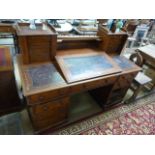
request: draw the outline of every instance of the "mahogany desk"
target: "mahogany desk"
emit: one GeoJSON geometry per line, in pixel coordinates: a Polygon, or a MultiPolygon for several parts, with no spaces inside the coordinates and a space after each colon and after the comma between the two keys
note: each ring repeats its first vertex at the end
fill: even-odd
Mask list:
{"type": "MultiPolygon", "coordinates": [[[[57,63],[55,61],[51,62],[31,64],[27,65],[28,64],[23,64],[21,58],[21,54],[16,57],[17,66],[16,70],[18,70],[20,74],[19,74],[21,81],[22,90],[23,94],[26,99],[27,103],[27,108],[29,112],[31,120],[32,120],[35,131],[39,132],[49,128],[50,127],[54,127],[64,123],[68,121],[68,116],[70,104],[70,97],[74,94],[81,92],[89,91],[97,100],[100,105],[104,109],[117,104],[121,102],[132,81],[136,75],[141,69],[133,63],[123,57],[117,56],[112,58],[116,64],[117,69],[107,75],[99,76],[94,78],[68,83],[65,79],[63,74],[57,63]]],[[[80,49],[87,52],[88,49],[80,49]]]]}

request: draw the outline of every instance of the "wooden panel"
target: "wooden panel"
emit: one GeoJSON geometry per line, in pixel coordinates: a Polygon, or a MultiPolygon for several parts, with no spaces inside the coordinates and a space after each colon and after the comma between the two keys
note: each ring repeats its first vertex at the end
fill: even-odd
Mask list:
{"type": "Polygon", "coordinates": [[[69,90],[71,89],[67,88],[61,88],[63,89],[54,90],[47,92],[40,93],[33,95],[27,97],[28,104],[31,105],[40,103],[44,103],[50,101],[54,99],[59,98],[63,96],[65,96],[69,94],[69,90]]]}
{"type": "Polygon", "coordinates": [[[45,62],[53,60],[56,52],[56,46],[57,36],[55,32],[50,28],[46,25],[37,25],[38,26],[36,30],[32,30],[30,29],[28,24],[22,25],[18,24],[20,25],[16,25],[16,29],[18,38],[18,44],[20,51],[22,54],[23,63],[26,64],[34,63],[39,62],[45,62]],[[45,26],[45,29],[41,29],[44,27],[45,26]]]}
{"type": "Polygon", "coordinates": [[[87,47],[92,48],[90,47],[94,48],[98,47],[99,43],[98,41],[94,40],[88,40],[90,41],[84,40],[79,40],[77,41],[73,40],[69,41],[65,41],[63,40],[62,42],[58,43],[57,49],[60,50],[62,50],[67,49],[65,50],[70,49],[76,49],[89,48],[87,47]]]}
{"type": "Polygon", "coordinates": [[[34,127],[38,130],[42,129],[43,128],[47,128],[48,126],[52,126],[61,122],[65,120],[66,120],[68,112],[69,104],[69,98],[67,97],[60,100],[55,101],[46,103],[44,104],[38,105],[31,107],[30,108],[30,113],[33,123],[34,127]]]}
{"type": "Polygon", "coordinates": [[[17,23],[19,24],[15,25],[15,28],[18,36],[29,36],[40,35],[38,36],[45,35],[53,35],[55,32],[53,29],[46,24],[42,23],[34,24],[36,25],[36,29],[30,29],[30,23],[17,23]]]}
{"type": "Polygon", "coordinates": [[[35,95],[32,95],[27,97],[28,103],[28,104],[33,105],[31,104],[42,103],[47,102],[51,100],[59,97],[59,91],[58,90],[54,90],[50,92],[39,93],[35,95]]]}
{"type": "Polygon", "coordinates": [[[90,90],[95,88],[102,87],[112,84],[114,84],[115,80],[116,82],[117,77],[111,77],[107,79],[106,78],[101,80],[94,81],[84,84],[86,89],[90,90]]]}
{"type": "Polygon", "coordinates": [[[138,72],[134,72],[132,73],[120,75],[119,79],[117,80],[114,86],[114,89],[122,88],[127,87],[129,87],[131,84],[137,73],[138,72]]]}
{"type": "Polygon", "coordinates": [[[13,70],[11,54],[9,48],[10,47],[0,46],[0,115],[9,112],[14,111],[22,107],[21,104],[20,100],[18,96],[16,88],[14,75],[13,70]]]}
{"type": "Polygon", "coordinates": [[[4,71],[13,70],[12,62],[10,48],[6,46],[0,46],[0,71],[4,71]]]}
{"type": "Polygon", "coordinates": [[[27,39],[26,36],[21,36],[17,38],[18,41],[19,51],[22,55],[22,59],[24,64],[29,64],[30,62],[30,57],[28,49],[27,39]]]}
{"type": "Polygon", "coordinates": [[[100,43],[100,48],[106,52],[106,53],[110,53],[110,54],[112,53],[117,55],[120,54],[127,40],[128,36],[126,32],[122,31],[119,33],[113,33],[107,29],[107,28],[100,25],[99,26],[98,35],[100,36],[102,41],[100,43]]]}
{"type": "Polygon", "coordinates": [[[70,92],[73,94],[78,93],[84,91],[85,91],[85,89],[84,84],[79,84],[81,85],[74,85],[70,87],[70,92]]]}
{"type": "Polygon", "coordinates": [[[121,75],[120,76],[116,81],[114,85],[112,90],[109,95],[106,103],[105,106],[107,108],[114,105],[121,103],[129,88],[132,83],[133,80],[138,72],[137,71],[135,72],[126,73],[121,75]]]}
{"type": "Polygon", "coordinates": [[[0,23],[0,32],[8,33],[6,32],[11,33],[15,33],[15,29],[13,28],[13,24],[6,24],[0,23]]]}

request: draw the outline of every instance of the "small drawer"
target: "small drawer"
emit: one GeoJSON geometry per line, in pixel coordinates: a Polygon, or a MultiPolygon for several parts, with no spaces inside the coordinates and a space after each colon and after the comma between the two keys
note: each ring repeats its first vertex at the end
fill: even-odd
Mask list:
{"type": "Polygon", "coordinates": [[[108,84],[114,84],[117,79],[117,77],[113,77],[109,78],[106,82],[108,84]]]}
{"type": "Polygon", "coordinates": [[[59,91],[59,95],[64,96],[65,96],[69,95],[70,91],[70,90],[69,86],[68,88],[62,88],[57,91],[59,91]]]}
{"type": "Polygon", "coordinates": [[[44,104],[34,106],[29,108],[31,117],[33,121],[34,126],[36,126],[38,128],[46,127],[51,126],[60,122],[66,119],[68,115],[69,102],[69,98],[67,97],[60,100],[55,101],[46,103],[44,104]]]}
{"type": "Polygon", "coordinates": [[[72,94],[77,93],[81,91],[84,91],[85,89],[84,84],[79,84],[81,85],[76,85],[71,87],[70,90],[71,95],[72,94]]]}
{"type": "Polygon", "coordinates": [[[27,97],[28,103],[30,105],[38,103],[42,103],[47,102],[60,96],[59,91],[57,90],[53,90],[55,91],[46,92],[33,95],[27,97]]]}
{"type": "Polygon", "coordinates": [[[47,102],[54,99],[64,96],[67,96],[69,94],[70,90],[69,88],[61,88],[61,89],[50,91],[51,92],[46,92],[38,94],[32,95],[27,97],[28,103],[30,105],[38,103],[42,103],[47,102]]]}
{"type": "Polygon", "coordinates": [[[85,89],[90,89],[100,87],[104,84],[102,83],[105,83],[105,80],[98,80],[96,81],[92,81],[88,83],[84,84],[85,89]]]}
{"type": "Polygon", "coordinates": [[[107,78],[95,81],[90,82],[86,84],[85,83],[85,88],[88,89],[94,88],[101,87],[112,84],[116,81],[116,77],[109,77],[111,78],[107,78]]]}

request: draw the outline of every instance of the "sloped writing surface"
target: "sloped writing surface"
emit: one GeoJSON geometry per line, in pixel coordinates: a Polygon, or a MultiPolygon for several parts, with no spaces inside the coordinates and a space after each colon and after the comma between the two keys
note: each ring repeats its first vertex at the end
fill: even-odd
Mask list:
{"type": "Polygon", "coordinates": [[[78,50],[71,50],[74,52],[69,51],[65,52],[61,52],[56,55],[56,59],[59,66],[66,79],[67,82],[70,83],[88,79],[106,75],[118,72],[122,71],[121,70],[117,64],[106,54],[104,52],[100,52],[87,49],[83,49],[78,50]]]}
{"type": "Polygon", "coordinates": [[[106,70],[113,67],[107,60],[106,58],[99,55],[95,55],[97,56],[91,56],[79,57],[81,56],[77,57],[69,58],[64,58],[64,62],[70,71],[70,72],[73,77],[80,76],[80,75],[83,76],[85,74],[93,74],[95,70],[96,74],[97,73],[104,69],[105,70],[106,70]]]}

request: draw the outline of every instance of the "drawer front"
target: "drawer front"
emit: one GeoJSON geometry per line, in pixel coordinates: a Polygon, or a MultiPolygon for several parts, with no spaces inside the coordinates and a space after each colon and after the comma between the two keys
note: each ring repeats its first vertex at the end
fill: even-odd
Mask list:
{"type": "Polygon", "coordinates": [[[74,94],[85,90],[84,84],[79,84],[81,85],[76,85],[71,87],[70,90],[71,94],[74,94]]]}
{"type": "Polygon", "coordinates": [[[46,127],[51,126],[59,123],[65,120],[67,120],[66,119],[68,115],[69,102],[69,98],[67,96],[66,98],[59,100],[51,102],[45,103],[46,104],[37,105],[33,107],[30,108],[30,113],[33,123],[34,127],[39,129],[40,128],[48,128],[46,127]]]}
{"type": "Polygon", "coordinates": [[[0,26],[0,32],[14,32],[14,29],[10,26],[0,26]]]}
{"type": "Polygon", "coordinates": [[[90,82],[86,84],[85,83],[85,88],[88,89],[92,89],[96,88],[101,87],[112,84],[116,81],[117,77],[110,77],[112,78],[103,79],[91,82],[90,82]]]}
{"type": "Polygon", "coordinates": [[[128,79],[128,76],[121,76],[119,79],[119,81],[121,88],[125,87],[130,86],[131,82],[129,81],[132,81],[128,79]]]}
{"type": "Polygon", "coordinates": [[[121,75],[117,81],[116,82],[114,88],[115,89],[129,87],[130,86],[136,74],[135,73],[131,73],[129,74],[121,75]]]}
{"type": "Polygon", "coordinates": [[[100,87],[105,84],[105,80],[97,80],[99,81],[94,81],[84,84],[85,89],[91,89],[95,88],[100,87]]]}
{"type": "Polygon", "coordinates": [[[111,84],[112,84],[116,81],[117,77],[113,77],[106,79],[102,79],[94,81],[92,81],[82,84],[70,87],[70,93],[72,94],[88,90],[104,86],[111,84]]]}
{"type": "Polygon", "coordinates": [[[59,97],[68,95],[69,91],[69,88],[62,88],[62,89],[50,91],[51,92],[46,92],[38,94],[32,95],[27,97],[28,103],[30,105],[32,105],[38,103],[42,103],[50,101],[54,99],[59,98],[59,97]]]}

